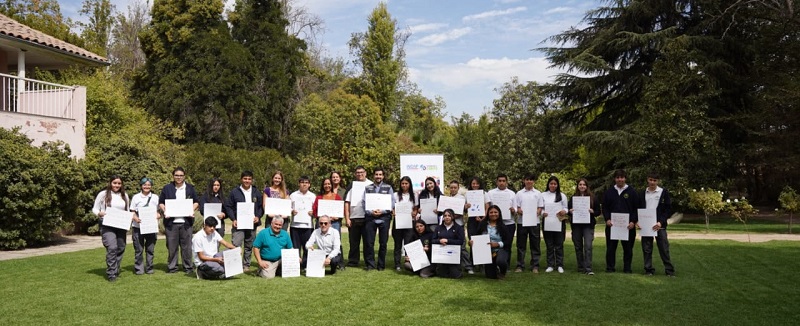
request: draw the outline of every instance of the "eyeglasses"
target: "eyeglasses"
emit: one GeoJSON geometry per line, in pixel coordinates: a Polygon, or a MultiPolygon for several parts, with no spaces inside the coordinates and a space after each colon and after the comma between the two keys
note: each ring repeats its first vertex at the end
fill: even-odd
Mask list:
{"type": "Polygon", "coordinates": [[[331,223],[327,222],[319,222],[320,225],[328,225],[331,223]]]}
{"type": "Polygon", "coordinates": [[[183,177],[186,176],[182,174],[180,175],[179,175],[176,174],[172,176],[177,177],[183,177]]]}

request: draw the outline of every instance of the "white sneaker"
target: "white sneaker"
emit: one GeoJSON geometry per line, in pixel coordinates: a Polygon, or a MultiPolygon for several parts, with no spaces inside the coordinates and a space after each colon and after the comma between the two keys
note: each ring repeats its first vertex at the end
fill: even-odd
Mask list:
{"type": "Polygon", "coordinates": [[[564,273],[564,271],[563,267],[558,267],[558,272],[562,274],[564,273]]]}
{"type": "Polygon", "coordinates": [[[546,267],[548,268],[544,271],[547,273],[553,272],[554,268],[553,270],[553,267],[546,267]]]}

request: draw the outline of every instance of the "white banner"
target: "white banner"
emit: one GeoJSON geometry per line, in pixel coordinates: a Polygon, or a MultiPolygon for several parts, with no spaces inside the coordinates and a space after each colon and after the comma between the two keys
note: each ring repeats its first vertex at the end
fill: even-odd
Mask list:
{"type": "Polygon", "coordinates": [[[427,177],[433,177],[440,189],[445,185],[444,176],[444,154],[400,154],[400,176],[409,176],[412,181],[413,188],[418,192],[424,188],[424,182],[427,177]]]}

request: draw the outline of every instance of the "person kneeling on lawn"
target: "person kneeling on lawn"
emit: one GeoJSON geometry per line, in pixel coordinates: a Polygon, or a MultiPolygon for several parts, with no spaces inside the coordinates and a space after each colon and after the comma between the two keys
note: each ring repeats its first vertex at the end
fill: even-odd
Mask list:
{"type": "Polygon", "coordinates": [[[270,279],[280,274],[281,252],[282,249],[294,249],[288,232],[282,229],[284,222],[283,218],[279,217],[274,217],[271,222],[270,228],[266,228],[260,231],[256,237],[253,245],[254,253],[259,265],[259,270],[258,272],[261,277],[270,279]]]}
{"type": "Polygon", "coordinates": [[[326,216],[321,216],[319,219],[319,228],[313,231],[312,235],[306,243],[306,247],[309,250],[323,250],[327,255],[323,266],[330,266],[331,270],[330,274],[335,274],[338,266],[342,263],[342,258],[340,250],[341,242],[338,231],[332,228],[331,227],[330,217],[326,216]],[[314,248],[315,244],[317,248],[314,248]]]}
{"type": "Polygon", "coordinates": [[[223,255],[218,250],[220,243],[227,248],[232,249],[237,248],[230,243],[224,240],[216,231],[217,222],[214,217],[207,217],[204,221],[203,229],[194,234],[192,241],[195,265],[197,266],[196,273],[198,279],[224,279],[225,273],[223,255]]]}

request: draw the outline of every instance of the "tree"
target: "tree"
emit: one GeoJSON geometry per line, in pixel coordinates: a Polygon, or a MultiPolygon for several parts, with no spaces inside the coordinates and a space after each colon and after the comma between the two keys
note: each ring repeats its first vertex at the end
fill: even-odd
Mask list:
{"type": "Polygon", "coordinates": [[[114,12],[116,7],[111,4],[109,0],[84,0],[79,11],[81,15],[87,16],[89,23],[77,23],[83,28],[81,35],[86,45],[86,49],[104,56],[108,53],[111,32],[115,22],[114,12]]]}
{"type": "Polygon", "coordinates": [[[118,13],[115,19],[115,23],[111,31],[111,42],[108,54],[109,59],[112,64],[110,69],[116,73],[122,74],[125,79],[132,78],[133,72],[144,65],[146,58],[141,46],[139,35],[149,22],[149,4],[137,0],[128,6],[126,13],[118,13]]]}
{"type": "Polygon", "coordinates": [[[521,180],[527,175],[537,175],[543,172],[552,173],[567,170],[573,159],[574,147],[571,143],[571,127],[566,124],[560,124],[555,118],[561,114],[556,105],[547,98],[543,88],[535,82],[522,83],[515,77],[496,90],[501,97],[494,100],[489,115],[489,123],[488,148],[489,156],[498,159],[484,161],[483,169],[507,174],[510,181],[521,180]]]}
{"type": "Polygon", "coordinates": [[[368,30],[363,33],[354,33],[349,42],[350,51],[356,58],[357,63],[361,70],[357,93],[365,94],[374,100],[380,107],[384,122],[395,118],[398,97],[397,90],[405,78],[404,45],[409,35],[398,30],[396,21],[390,15],[385,2],[380,2],[368,18],[368,30]]]}
{"type": "Polygon", "coordinates": [[[290,22],[284,16],[281,0],[238,0],[235,11],[229,14],[233,39],[240,43],[254,60],[255,72],[251,86],[246,91],[257,99],[258,117],[242,123],[250,123],[255,132],[253,136],[257,141],[256,145],[277,149],[281,149],[288,134],[294,107],[299,101],[297,79],[305,73],[306,59],[303,52],[306,48],[305,42],[286,32],[290,22]]]}
{"type": "MultiPolygon", "coordinates": [[[[190,1],[180,0],[171,0],[154,3],[152,21],[140,35],[142,48],[147,58],[145,66],[134,78],[133,95],[139,104],[160,119],[173,122],[186,129],[185,140],[191,142],[200,141],[239,146],[262,146],[258,138],[263,136],[260,128],[269,121],[258,105],[258,100],[252,91],[257,75],[252,55],[241,45],[232,39],[222,15],[223,6],[221,0],[190,1]]],[[[256,84],[264,88],[268,85],[256,84]]]]}

